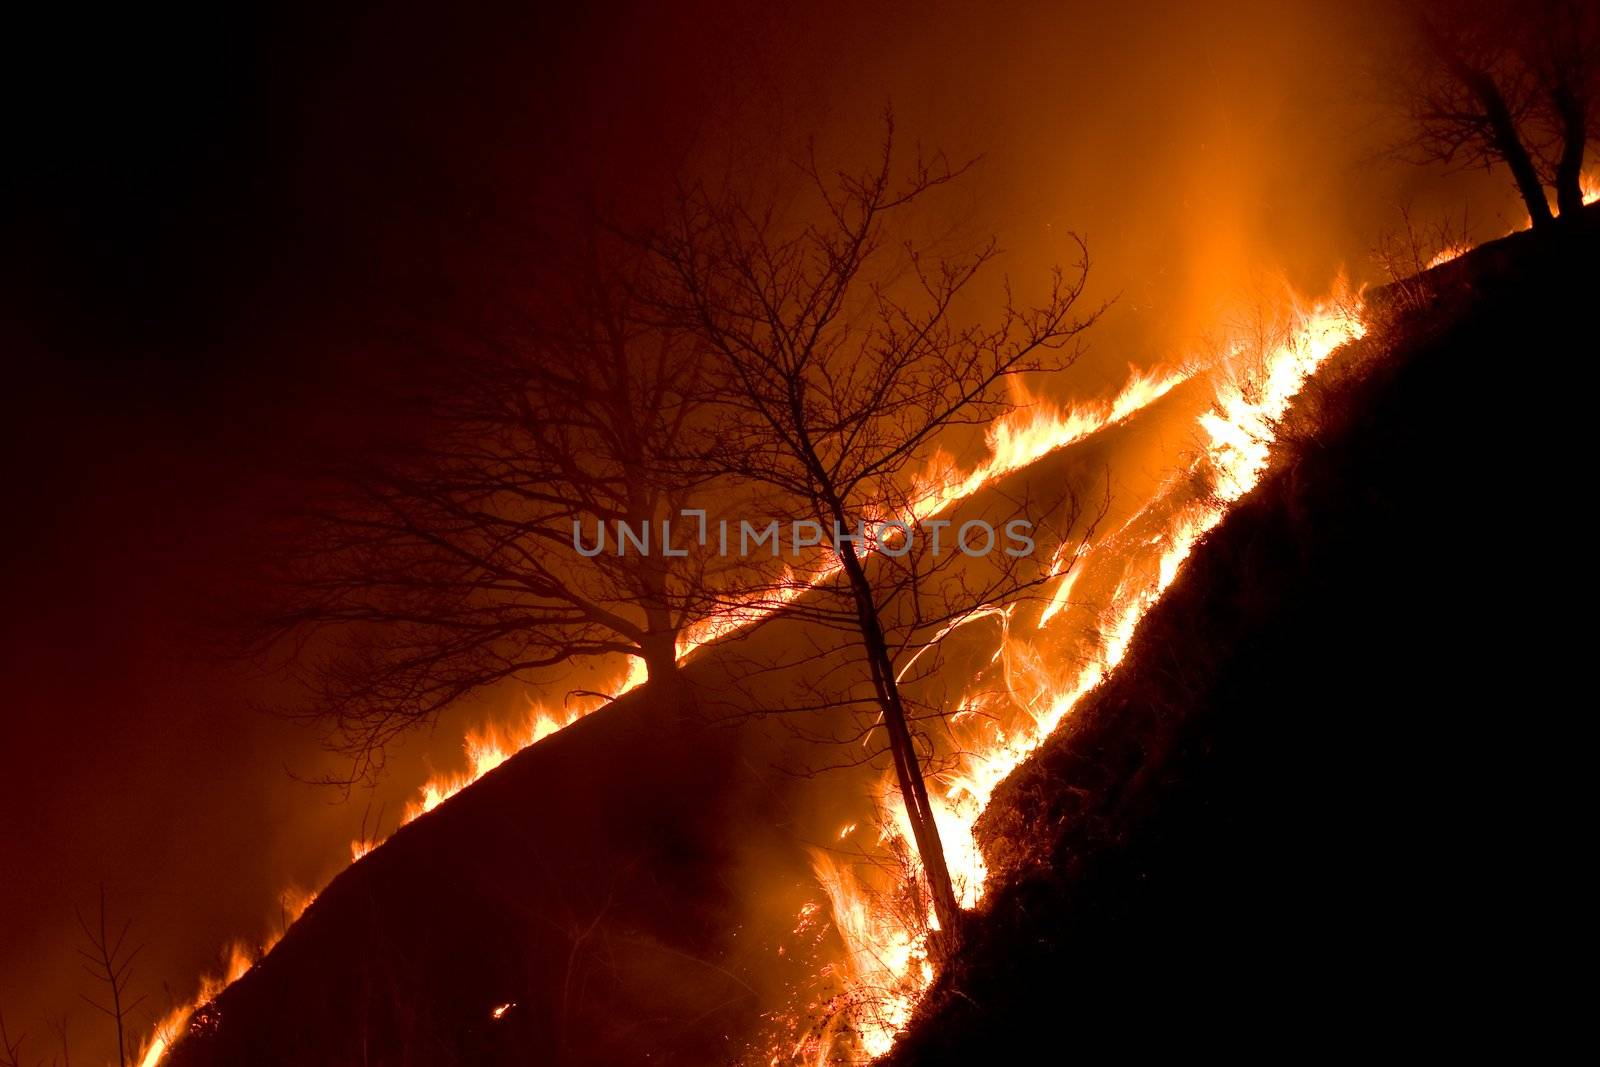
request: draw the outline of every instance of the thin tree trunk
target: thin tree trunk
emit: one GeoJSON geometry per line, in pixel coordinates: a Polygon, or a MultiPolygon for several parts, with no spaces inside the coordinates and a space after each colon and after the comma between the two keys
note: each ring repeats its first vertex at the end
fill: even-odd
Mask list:
{"type": "Polygon", "coordinates": [[[1532,227],[1536,230],[1548,227],[1554,219],[1545,191],[1531,157],[1519,136],[1504,97],[1492,78],[1486,74],[1473,71],[1468,78],[1468,83],[1484,110],[1489,123],[1492,142],[1496,151],[1508,165],[1529,215],[1532,227]]]}
{"type": "MultiPolygon", "coordinates": [[[[628,524],[632,528],[645,530],[647,538],[652,527],[660,533],[664,543],[649,546],[638,565],[636,589],[644,618],[644,632],[639,642],[641,658],[645,661],[648,681],[658,683],[657,689],[675,688],[679,676],[677,665],[677,633],[671,601],[668,568],[664,554],[667,548],[665,526],[655,521],[658,508],[648,495],[647,487],[638,481],[630,481],[628,488],[629,508],[628,524]]],[[[634,474],[646,464],[642,450],[630,445],[634,474]]]]}
{"type": "Polygon", "coordinates": [[[1562,124],[1563,150],[1556,169],[1556,193],[1558,209],[1561,216],[1576,215],[1583,207],[1581,176],[1586,144],[1587,110],[1582,100],[1568,86],[1562,85],[1555,90],[1555,108],[1562,124]]]}
{"type": "Polygon", "coordinates": [[[105,980],[109,988],[112,1005],[110,1014],[115,1024],[117,1043],[117,1066],[123,1067],[127,1066],[124,1010],[122,1004],[122,992],[116,957],[122,938],[114,948],[109,938],[106,915],[105,892],[102,886],[100,891],[98,937],[96,948],[105,971],[105,980]]]}
{"type": "Polygon", "coordinates": [[[939,833],[898,688],[887,643],[876,610],[871,587],[853,545],[846,545],[841,555],[857,608],[859,624],[891,749],[895,769],[945,945],[947,951],[957,932],[960,914],[939,833]]]}

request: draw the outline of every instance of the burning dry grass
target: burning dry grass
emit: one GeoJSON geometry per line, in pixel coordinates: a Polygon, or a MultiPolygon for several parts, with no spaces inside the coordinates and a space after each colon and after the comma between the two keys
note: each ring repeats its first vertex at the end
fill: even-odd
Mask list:
{"type": "MultiPolygon", "coordinates": [[[[1161,491],[1117,530],[1083,549],[1037,616],[1029,619],[1014,605],[1006,611],[988,677],[978,677],[944,725],[948,769],[938,779],[933,800],[953,878],[968,909],[981,903],[989,875],[976,828],[995,790],[1124,658],[1139,622],[1176,577],[1195,544],[1258,482],[1268,465],[1277,427],[1308,378],[1341,346],[1365,335],[1360,303],[1340,286],[1333,296],[1310,305],[1292,301],[1273,323],[1256,328],[1250,340],[1232,344],[1207,370],[1214,401],[1199,419],[1202,447],[1189,464],[1172,473],[1161,491]],[[1106,599],[1074,603],[1072,594],[1082,574],[1103,575],[1118,573],[1106,599]]],[[[924,901],[920,913],[906,908],[919,879],[904,807],[889,778],[885,780],[878,804],[879,847],[852,865],[820,852],[813,868],[833,910],[834,925],[845,947],[838,992],[825,1002],[823,1019],[789,1050],[774,1049],[769,1061],[826,1064],[861,1062],[887,1053],[935,974],[929,940],[938,924],[924,901]]],[[[991,443],[1029,437],[1026,427],[991,436],[991,443]]],[[[986,481],[961,482],[968,493],[986,481]]]]}

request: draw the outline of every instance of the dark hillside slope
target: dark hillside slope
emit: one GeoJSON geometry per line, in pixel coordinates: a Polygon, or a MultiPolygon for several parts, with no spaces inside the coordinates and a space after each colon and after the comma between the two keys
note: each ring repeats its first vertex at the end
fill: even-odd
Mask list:
{"type": "Polygon", "coordinates": [[[1553,242],[1510,237],[1405,286],[1373,295],[1380,327],[1310,388],[1290,418],[1276,469],[1209,537],[1141,630],[1122,667],[998,793],[981,827],[998,878],[965,946],[890,1059],[896,1065],[1023,1063],[1085,1054],[1114,1041],[1124,1051],[1162,1045],[1272,1051],[1515,1046],[1532,1052],[1578,1013],[1579,887],[1588,834],[1578,833],[1588,755],[1586,686],[1565,683],[1587,661],[1589,522],[1590,363],[1599,352],[1600,218],[1592,215],[1553,242]]]}

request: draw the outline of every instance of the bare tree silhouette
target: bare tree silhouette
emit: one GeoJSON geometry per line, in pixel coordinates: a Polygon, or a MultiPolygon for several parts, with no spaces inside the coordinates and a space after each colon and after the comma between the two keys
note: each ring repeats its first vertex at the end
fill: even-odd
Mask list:
{"type": "Polygon", "coordinates": [[[22,1067],[21,1050],[26,1037],[25,1033],[18,1035],[14,1040],[10,1035],[5,1023],[3,1011],[0,1011],[0,1067],[22,1067]]]}
{"type": "Polygon", "coordinates": [[[61,1067],[70,1067],[71,1063],[67,1018],[64,1014],[57,1019],[51,1020],[51,1026],[56,1036],[61,1049],[61,1067]]]}
{"type": "Polygon", "coordinates": [[[1514,6],[1477,0],[1452,0],[1448,3],[1414,3],[1410,9],[1418,45],[1409,48],[1383,73],[1396,89],[1412,129],[1396,150],[1413,161],[1489,167],[1502,163],[1509,169],[1534,229],[1544,229],[1555,220],[1544,186],[1554,188],[1559,212],[1566,214],[1582,207],[1581,175],[1586,147],[1600,129],[1600,12],[1582,0],[1537,0],[1514,6]]]}
{"type": "MultiPolygon", "coordinates": [[[[11,1037],[5,1021],[4,1012],[0,1009],[0,1067],[23,1067],[22,1049],[27,1037],[26,1033],[19,1033],[15,1038],[11,1037]]],[[[70,1048],[67,1015],[63,1015],[47,1020],[60,1048],[60,1056],[52,1055],[49,1062],[54,1067],[71,1067],[70,1048]]],[[[44,1060],[37,1060],[37,1064],[42,1067],[44,1060]]]]}
{"type": "MultiPolygon", "coordinates": [[[[706,458],[715,470],[770,490],[794,518],[830,534],[844,533],[836,559],[845,593],[844,611],[797,600],[796,610],[821,622],[846,626],[859,642],[941,929],[954,934],[959,915],[901,687],[887,604],[909,584],[925,585],[936,576],[899,556],[899,543],[850,541],[865,517],[916,518],[911,475],[927,463],[937,441],[954,429],[987,425],[1010,405],[1004,384],[1024,372],[1065,369],[1078,354],[1074,341],[1099,313],[1073,315],[1089,269],[1086,252],[1070,273],[1055,270],[1047,294],[1036,306],[1020,305],[1004,285],[994,322],[965,322],[958,308],[979,298],[975,284],[999,253],[992,239],[965,254],[946,254],[909,236],[908,215],[928,194],[957,180],[964,170],[938,155],[897,164],[891,115],[878,159],[863,172],[828,175],[812,155],[800,167],[811,196],[811,218],[791,219],[777,200],[698,186],[682,192],[677,220],[653,242],[664,276],[659,299],[675,324],[696,332],[717,357],[713,379],[720,420],[706,458]]],[[[928,626],[974,606],[970,595],[957,607],[917,619],[928,626]]]]}
{"type": "Polygon", "coordinates": [[[338,472],[330,500],[301,519],[285,557],[283,593],[258,636],[257,646],[291,651],[290,669],[311,698],[289,712],[330,726],[335,744],[355,757],[354,774],[367,776],[381,765],[384,746],[472,691],[588,657],[619,654],[642,659],[652,683],[676,686],[678,640],[686,624],[717,608],[708,586],[715,564],[676,531],[674,553],[623,542],[623,532],[658,538],[702,487],[702,479],[667,463],[697,422],[706,353],[699,338],[643,315],[635,282],[640,257],[629,244],[590,224],[578,239],[554,248],[522,319],[503,335],[462,336],[441,358],[448,368],[420,401],[425,428],[416,447],[338,472]],[[594,553],[592,542],[609,534],[614,543],[594,553]]]}
{"type": "Polygon", "coordinates": [[[80,994],[85,1003],[105,1015],[113,1022],[116,1034],[118,1067],[125,1067],[128,1062],[126,1045],[127,1031],[131,1015],[145,1000],[143,993],[129,1000],[129,980],[134,962],[143,946],[128,946],[127,937],[133,922],[128,918],[113,935],[108,919],[105,890],[102,885],[98,898],[98,909],[94,923],[86,920],[81,910],[75,908],[75,916],[88,948],[77,948],[85,972],[106,988],[107,1003],[80,994]]]}
{"type": "Polygon", "coordinates": [[[1583,207],[1582,173],[1587,146],[1600,136],[1600,11],[1594,4],[1575,0],[1541,0],[1526,10],[1527,36],[1521,50],[1540,92],[1535,113],[1535,149],[1545,181],[1555,190],[1558,212],[1565,216],[1583,207]]]}

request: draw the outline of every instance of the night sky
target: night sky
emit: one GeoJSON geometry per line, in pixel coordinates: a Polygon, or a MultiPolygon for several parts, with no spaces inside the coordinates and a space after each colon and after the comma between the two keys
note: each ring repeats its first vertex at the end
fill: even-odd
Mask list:
{"type": "Polygon", "coordinates": [[[68,1012],[84,1053],[102,1052],[103,1028],[79,1002],[71,915],[103,886],[146,947],[134,983],[156,1002],[185,995],[230,938],[259,936],[286,885],[318,885],[340,867],[371,799],[395,809],[433,762],[449,765],[475,708],[410,745],[374,796],[302,783],[336,765],[308,731],[250,710],[276,683],[219,654],[220,632],[252,577],[265,519],[298,499],[305,460],[405,434],[404,420],[375,398],[440,352],[425,339],[514,300],[539,217],[576,187],[622,203],[648,196],[659,176],[716,152],[771,149],[812,132],[847,149],[869,143],[882,108],[892,101],[905,131],[961,155],[982,155],[970,210],[1025,270],[1049,263],[1066,228],[1086,232],[1095,258],[1095,295],[1118,303],[1093,340],[1090,374],[1109,382],[1197,341],[1231,292],[1260,271],[1321,291],[1339,266],[1370,273],[1365,253],[1394,202],[1409,190],[1452,203],[1474,190],[1487,237],[1516,220],[1499,182],[1468,174],[1442,192],[1435,176],[1373,160],[1383,136],[1361,74],[1383,19],[1345,4],[1262,3],[1209,5],[812,4],[782,15],[715,4],[571,8],[324,5],[200,12],[28,15],[8,28],[3,226],[4,480],[0,744],[0,1011],[43,1043],[46,1016],[68,1012]]]}

